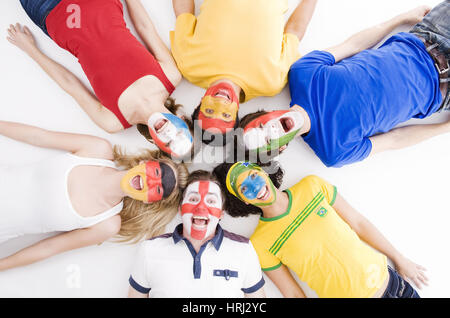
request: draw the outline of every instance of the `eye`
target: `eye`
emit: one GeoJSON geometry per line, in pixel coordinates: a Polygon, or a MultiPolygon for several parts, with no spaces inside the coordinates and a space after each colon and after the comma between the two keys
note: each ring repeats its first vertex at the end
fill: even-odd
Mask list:
{"type": "Polygon", "coordinates": [[[227,118],[231,118],[231,114],[225,113],[223,113],[223,117],[229,119],[227,118]]]}
{"type": "Polygon", "coordinates": [[[245,193],[247,190],[247,186],[243,186],[242,188],[241,186],[241,192],[245,193]]]}
{"type": "Polygon", "coordinates": [[[156,188],[158,194],[161,194],[161,190],[160,186],[157,186],[157,190],[156,188]]]}
{"type": "Polygon", "coordinates": [[[256,174],[252,174],[251,176],[251,180],[254,180],[256,178],[256,174]]]}
{"type": "Polygon", "coordinates": [[[206,110],[205,110],[207,114],[213,114],[214,112],[214,110],[212,109],[207,108],[206,110]]]}
{"type": "Polygon", "coordinates": [[[156,176],[160,177],[159,176],[160,174],[160,170],[158,169],[155,170],[156,176]]]}
{"type": "Polygon", "coordinates": [[[209,198],[208,200],[207,198],[207,203],[210,204],[215,204],[216,202],[217,201],[213,198],[209,198]]]}
{"type": "Polygon", "coordinates": [[[191,195],[188,199],[188,200],[190,203],[194,203],[198,202],[199,199],[198,196],[194,195],[191,195]]]}
{"type": "Polygon", "coordinates": [[[263,124],[261,123],[260,122],[259,128],[264,128],[263,124]]]}

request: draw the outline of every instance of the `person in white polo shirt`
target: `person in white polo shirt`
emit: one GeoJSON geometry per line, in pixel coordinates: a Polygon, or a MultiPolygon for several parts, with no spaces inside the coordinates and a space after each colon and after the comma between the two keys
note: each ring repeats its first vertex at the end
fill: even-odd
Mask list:
{"type": "Polygon", "coordinates": [[[190,175],[180,206],[182,221],[173,232],[143,242],[139,248],[129,281],[130,285],[129,297],[136,298],[160,298],[164,297],[179,298],[227,298],[250,297],[265,297],[263,287],[265,283],[257,255],[249,239],[222,229],[219,223],[224,213],[222,209],[225,196],[219,182],[210,172],[202,171],[196,171],[190,175]]]}

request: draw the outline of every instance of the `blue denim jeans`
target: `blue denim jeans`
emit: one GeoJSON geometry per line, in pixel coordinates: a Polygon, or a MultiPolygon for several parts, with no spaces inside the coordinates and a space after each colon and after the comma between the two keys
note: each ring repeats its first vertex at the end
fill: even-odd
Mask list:
{"type": "MultiPolygon", "coordinates": [[[[434,44],[438,44],[439,51],[446,55],[445,56],[449,65],[450,65],[450,0],[445,0],[431,10],[429,14],[424,17],[423,21],[415,25],[410,32],[434,44]]],[[[446,96],[443,96],[443,103],[441,109],[450,110],[450,89],[448,89],[446,96]]]]}
{"type": "Polygon", "coordinates": [[[21,3],[24,9],[33,22],[38,26],[48,35],[46,24],[46,19],[48,15],[62,0],[20,0],[21,3]]]}
{"type": "Polygon", "coordinates": [[[414,288],[398,274],[395,270],[388,266],[389,276],[389,280],[388,285],[385,292],[381,298],[420,298],[420,297],[414,288]]]}

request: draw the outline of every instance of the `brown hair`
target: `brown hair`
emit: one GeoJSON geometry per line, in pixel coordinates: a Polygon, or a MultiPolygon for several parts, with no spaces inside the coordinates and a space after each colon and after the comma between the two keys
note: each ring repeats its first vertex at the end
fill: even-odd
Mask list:
{"type": "Polygon", "coordinates": [[[248,114],[241,119],[239,126],[241,128],[245,128],[250,122],[259,117],[268,113],[267,111],[259,110],[259,111],[252,113],[248,114]]]}
{"type": "Polygon", "coordinates": [[[160,201],[149,204],[127,197],[123,198],[124,205],[120,215],[122,219],[122,225],[119,234],[119,242],[137,242],[142,239],[156,236],[164,233],[166,225],[172,221],[176,214],[178,204],[181,198],[181,194],[187,183],[189,173],[185,165],[181,163],[177,164],[172,161],[159,150],[142,150],[140,153],[132,155],[128,154],[119,146],[114,146],[114,161],[118,166],[128,170],[140,164],[141,161],[156,160],[168,164],[176,171],[177,181],[176,187],[168,197],[160,201]]]}

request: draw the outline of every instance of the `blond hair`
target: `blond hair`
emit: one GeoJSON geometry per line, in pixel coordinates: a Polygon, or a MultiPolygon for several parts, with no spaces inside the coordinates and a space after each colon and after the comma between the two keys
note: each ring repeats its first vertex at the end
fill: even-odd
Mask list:
{"type": "Polygon", "coordinates": [[[189,172],[184,164],[176,164],[159,150],[142,150],[140,153],[131,155],[126,153],[120,146],[114,146],[114,160],[117,166],[128,170],[138,165],[143,161],[154,160],[168,164],[176,171],[177,179],[176,187],[168,197],[160,201],[148,204],[128,197],[124,197],[124,205],[120,215],[122,220],[122,224],[119,233],[118,241],[135,243],[143,239],[157,236],[164,233],[166,225],[172,221],[178,211],[177,207],[181,198],[182,192],[186,185],[189,172]]]}

